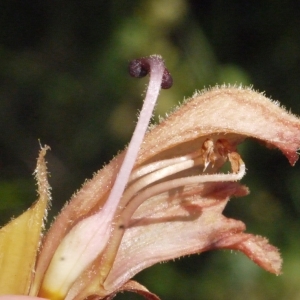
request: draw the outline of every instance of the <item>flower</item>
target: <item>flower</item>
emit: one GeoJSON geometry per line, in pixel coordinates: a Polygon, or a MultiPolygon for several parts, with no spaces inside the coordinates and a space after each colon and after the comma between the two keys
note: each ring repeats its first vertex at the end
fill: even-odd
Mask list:
{"type": "Polygon", "coordinates": [[[280,274],[281,260],[278,250],[262,237],[244,233],[245,225],[240,221],[226,218],[222,213],[231,196],[245,196],[249,190],[238,182],[245,174],[246,168],[236,146],[249,137],[259,140],[268,146],[279,148],[293,166],[298,159],[297,150],[300,146],[300,120],[263,95],[249,88],[222,86],[197,93],[156,126],[152,126],[145,135],[160,88],[169,88],[172,84],[172,78],[158,55],[131,61],[130,74],[138,78],[150,73],[150,80],[143,108],[131,141],[127,149],[116,157],[80,189],[64,207],[44,237],[40,240],[43,224],[50,197],[46,165],[44,158],[48,147],[42,148],[37,163],[36,175],[40,199],[27,211],[0,230],[0,245],[3,256],[0,260],[0,294],[5,295],[1,299],[20,299],[24,296],[48,298],[53,300],[68,299],[112,299],[118,292],[127,290],[139,293],[149,299],[160,299],[131,278],[137,273],[153,264],[186,255],[214,249],[230,249],[242,251],[256,263],[269,272],[280,274]],[[221,168],[227,163],[231,167],[231,173],[223,173],[221,168]]]}

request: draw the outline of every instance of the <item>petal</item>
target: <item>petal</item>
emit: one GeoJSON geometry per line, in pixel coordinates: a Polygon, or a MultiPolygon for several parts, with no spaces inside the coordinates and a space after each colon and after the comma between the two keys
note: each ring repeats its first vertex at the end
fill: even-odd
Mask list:
{"type": "Polygon", "coordinates": [[[201,92],[195,95],[160,124],[151,130],[143,144],[140,153],[139,164],[146,159],[156,159],[171,154],[178,155],[185,151],[188,146],[190,153],[199,147],[197,140],[209,135],[226,134],[226,138],[236,143],[242,142],[243,138],[250,137],[258,139],[268,144],[278,148],[284,153],[292,165],[297,161],[298,157],[296,152],[300,147],[300,120],[280,106],[278,102],[270,100],[262,94],[256,92],[249,88],[221,87],[217,87],[210,90],[201,92]],[[178,144],[181,148],[174,149],[178,144]],[[176,149],[177,153],[173,153],[176,149]]]}
{"type": "MultiPolygon", "coordinates": [[[[152,293],[145,287],[136,281],[130,280],[128,282],[124,283],[124,285],[117,290],[116,290],[112,293],[107,296],[99,296],[103,293],[102,289],[97,290],[97,286],[93,292],[94,292],[94,294],[90,294],[88,298],[90,300],[99,300],[97,299],[109,300],[114,299],[117,293],[126,291],[136,293],[142,296],[146,299],[151,300],[161,300],[158,296],[153,293],[152,293]]],[[[82,296],[77,295],[76,298],[72,299],[77,300],[83,299],[82,296]]]]}
{"type": "Polygon", "coordinates": [[[13,294],[28,295],[33,275],[36,257],[38,249],[40,243],[41,233],[43,226],[43,220],[45,217],[49,203],[49,187],[47,179],[47,169],[44,157],[48,148],[46,147],[41,149],[37,164],[36,173],[36,177],[38,184],[39,200],[30,208],[19,217],[11,221],[5,226],[0,229],[0,246],[1,250],[0,263],[0,294],[13,294]]]}
{"type": "MultiPolygon", "coordinates": [[[[150,292],[149,291],[147,288],[135,281],[131,280],[127,282],[117,291],[115,292],[117,293],[125,291],[133,292],[139,294],[145,298],[145,299],[152,300],[160,300],[160,298],[156,295],[150,292]]],[[[115,295],[111,295],[103,299],[108,300],[113,299],[115,295]]]]}
{"type": "Polygon", "coordinates": [[[223,210],[231,196],[242,196],[247,194],[248,190],[237,183],[210,183],[199,186],[185,188],[184,190],[170,191],[173,196],[170,201],[166,200],[168,196],[167,193],[155,197],[141,205],[134,215],[131,221],[131,226],[125,233],[112,269],[105,281],[104,288],[109,291],[112,291],[123,284],[137,273],[146,268],[156,263],[195,253],[199,253],[214,248],[216,244],[226,236],[230,236],[241,235],[245,229],[245,225],[242,222],[227,218],[222,215],[223,210]]]}
{"type": "Polygon", "coordinates": [[[239,250],[245,254],[256,263],[263,268],[268,271],[276,274],[280,274],[281,270],[282,261],[279,254],[278,249],[273,246],[269,244],[267,239],[263,237],[259,236],[254,236],[250,234],[237,234],[233,235],[230,235],[220,240],[216,243],[214,245],[215,248],[222,248],[226,249],[239,250]]]}

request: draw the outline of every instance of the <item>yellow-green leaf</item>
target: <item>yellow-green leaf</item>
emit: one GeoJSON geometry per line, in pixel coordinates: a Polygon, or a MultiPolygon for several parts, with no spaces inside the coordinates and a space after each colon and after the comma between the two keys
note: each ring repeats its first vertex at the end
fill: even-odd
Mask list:
{"type": "Polygon", "coordinates": [[[12,220],[5,226],[0,229],[0,295],[11,294],[28,295],[33,275],[34,275],[34,268],[38,249],[40,242],[43,225],[43,221],[46,215],[50,197],[49,186],[47,179],[47,169],[44,157],[48,147],[43,147],[40,152],[37,163],[37,167],[35,173],[38,185],[39,199],[25,212],[17,218],[12,220]]]}

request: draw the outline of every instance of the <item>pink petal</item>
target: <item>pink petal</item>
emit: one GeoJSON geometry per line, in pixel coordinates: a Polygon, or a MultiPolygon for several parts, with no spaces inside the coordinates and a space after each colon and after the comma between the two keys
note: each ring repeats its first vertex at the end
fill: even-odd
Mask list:
{"type": "Polygon", "coordinates": [[[165,194],[155,197],[141,205],[133,217],[131,226],[125,233],[112,269],[105,282],[105,289],[113,291],[131,278],[137,273],[146,268],[158,262],[165,261],[185,255],[202,252],[210,249],[214,249],[216,244],[226,236],[240,236],[245,229],[245,225],[242,222],[227,218],[222,215],[223,210],[231,196],[242,196],[247,194],[248,190],[237,183],[212,183],[185,189],[182,191],[174,191],[174,197],[169,200],[161,201],[167,198],[165,194]]]}
{"type": "Polygon", "coordinates": [[[235,140],[235,143],[239,143],[245,138],[250,137],[258,139],[271,146],[279,148],[286,156],[291,164],[294,165],[298,158],[296,151],[300,148],[300,123],[299,119],[279,106],[278,102],[271,101],[262,94],[260,94],[248,88],[222,87],[218,87],[208,91],[197,94],[172,114],[163,122],[154,128],[148,135],[141,149],[139,162],[154,156],[161,155],[162,152],[174,148],[176,145],[181,144],[181,151],[186,151],[182,144],[185,143],[190,147],[191,152],[200,145],[196,141],[202,137],[219,134],[226,134],[226,138],[235,140]],[[193,144],[188,142],[193,140],[193,144]]]}
{"type": "Polygon", "coordinates": [[[220,240],[216,243],[214,245],[215,248],[220,248],[236,250],[242,251],[246,255],[251,259],[257,264],[263,268],[268,271],[276,274],[280,274],[281,270],[282,261],[279,254],[278,249],[273,246],[269,244],[267,239],[263,237],[259,236],[254,236],[250,234],[246,234],[242,233],[242,234],[229,235],[220,240]]]}
{"type": "MultiPolygon", "coordinates": [[[[145,298],[145,299],[152,300],[160,300],[160,298],[154,294],[150,292],[149,291],[147,288],[135,281],[131,280],[127,282],[118,290],[115,292],[117,293],[125,291],[131,292],[139,294],[145,298]]],[[[109,300],[114,298],[115,294],[113,294],[103,299],[108,300],[109,300]]]]}

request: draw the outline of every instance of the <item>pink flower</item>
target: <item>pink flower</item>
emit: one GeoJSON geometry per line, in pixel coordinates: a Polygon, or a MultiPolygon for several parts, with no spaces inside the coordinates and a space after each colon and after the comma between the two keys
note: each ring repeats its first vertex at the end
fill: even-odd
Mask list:
{"type": "MultiPolygon", "coordinates": [[[[132,61],[129,72],[137,78],[150,73],[150,81],[143,108],[140,114],[138,123],[128,148],[117,156],[78,191],[57,217],[44,238],[40,242],[40,235],[44,213],[48,205],[49,189],[44,158],[47,148],[42,148],[36,170],[40,199],[25,213],[0,230],[0,244],[5,257],[7,269],[19,282],[6,289],[5,281],[0,288],[0,294],[26,295],[53,299],[82,299],[95,296],[95,299],[112,299],[117,292],[127,290],[139,293],[149,299],[160,299],[145,288],[131,279],[135,274],[156,263],[182,256],[214,249],[230,249],[242,251],[258,265],[270,272],[279,274],[281,269],[281,259],[277,249],[269,244],[266,238],[245,233],[245,225],[240,221],[226,218],[222,213],[231,196],[245,196],[249,190],[238,182],[245,174],[246,167],[236,147],[247,137],[259,140],[268,146],[280,149],[293,166],[298,158],[296,151],[300,146],[300,120],[264,96],[248,88],[223,86],[197,93],[158,125],[151,127],[145,135],[160,88],[169,88],[173,82],[159,55],[132,61]],[[231,173],[222,173],[221,167],[228,162],[231,173]],[[33,240],[27,250],[28,238],[33,240]],[[7,244],[8,234],[11,238],[11,244],[7,244]],[[17,248],[14,257],[10,251],[17,248]],[[15,257],[19,258],[17,266],[15,257]]],[[[17,296],[2,296],[1,299],[25,299],[17,296]]],[[[0,260],[0,266],[3,271],[4,262],[0,260]]]]}

